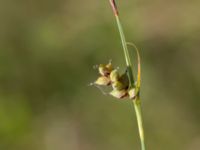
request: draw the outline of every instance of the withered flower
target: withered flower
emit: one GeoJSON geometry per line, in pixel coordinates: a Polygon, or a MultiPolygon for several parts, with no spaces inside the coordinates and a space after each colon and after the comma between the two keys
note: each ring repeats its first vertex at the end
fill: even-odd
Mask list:
{"type": "Polygon", "coordinates": [[[102,87],[102,85],[106,86],[110,84],[111,82],[109,78],[105,76],[102,76],[98,77],[98,78],[94,83],[97,85],[101,85],[102,87]]]}
{"type": "Polygon", "coordinates": [[[115,90],[115,89],[111,91],[110,94],[111,95],[116,98],[121,99],[127,96],[127,91],[125,89],[119,90],[115,90]]]}
{"type": "Polygon", "coordinates": [[[110,74],[113,69],[111,62],[111,60],[109,63],[105,65],[106,64],[100,64],[98,68],[99,72],[102,76],[106,76],[110,75],[110,74]]]}

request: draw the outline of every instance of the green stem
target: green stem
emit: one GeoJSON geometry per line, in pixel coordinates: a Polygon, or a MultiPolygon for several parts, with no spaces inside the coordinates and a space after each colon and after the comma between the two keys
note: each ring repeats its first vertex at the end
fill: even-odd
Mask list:
{"type": "Polygon", "coordinates": [[[141,108],[141,102],[139,97],[134,100],[133,101],[133,102],[135,109],[137,119],[139,132],[140,139],[141,145],[141,149],[144,150],[145,150],[145,140],[144,135],[143,122],[141,108]]]}
{"type": "Polygon", "coordinates": [[[132,66],[130,57],[129,52],[127,46],[126,40],[124,34],[123,29],[121,25],[120,20],[118,15],[115,15],[116,20],[117,24],[121,39],[122,44],[125,57],[127,68],[129,80],[131,87],[132,87],[136,86],[134,84],[134,79],[132,70],[132,66]]]}
{"type": "MultiPolygon", "coordinates": [[[[128,73],[129,80],[130,84],[130,88],[131,88],[135,87],[133,74],[132,70],[132,66],[129,52],[127,47],[127,43],[125,37],[122,26],[120,22],[120,20],[118,14],[115,14],[115,19],[116,17],[117,24],[121,39],[122,44],[125,57],[128,73]]],[[[141,102],[139,97],[139,93],[138,95],[133,101],[134,106],[135,108],[136,116],[138,124],[139,133],[141,145],[141,149],[144,150],[145,150],[144,133],[142,118],[141,111],[141,102]]],[[[137,86],[136,88],[138,88],[137,86]]]]}

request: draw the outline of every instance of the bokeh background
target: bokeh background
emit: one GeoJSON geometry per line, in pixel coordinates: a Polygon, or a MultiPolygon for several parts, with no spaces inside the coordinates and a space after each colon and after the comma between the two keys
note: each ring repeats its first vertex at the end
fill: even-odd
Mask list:
{"type": "MultiPolygon", "coordinates": [[[[0,0],[0,150],[7,150],[123,150],[139,150],[140,146],[135,115],[130,101],[120,101],[109,96],[105,96],[97,89],[87,85],[96,79],[97,71],[93,69],[93,65],[108,62],[111,58],[115,66],[125,69],[125,63],[115,20],[107,0],[56,0],[0,0]]],[[[133,41],[141,49],[142,65],[142,104],[148,150],[200,150],[200,38],[200,0],[153,0],[149,1],[139,0],[126,1],[118,0],[121,18],[128,41],[133,41]]],[[[134,59],[134,50],[130,49],[134,59]]]]}

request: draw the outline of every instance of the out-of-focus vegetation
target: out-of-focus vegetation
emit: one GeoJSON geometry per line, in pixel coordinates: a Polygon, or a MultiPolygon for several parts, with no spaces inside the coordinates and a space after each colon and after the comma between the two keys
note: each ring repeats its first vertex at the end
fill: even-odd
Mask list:
{"type": "MultiPolygon", "coordinates": [[[[0,150],[7,150],[115,150],[126,150],[139,149],[139,143],[137,127],[134,113],[130,101],[122,101],[102,95],[97,89],[86,86],[96,78],[96,71],[91,68],[94,64],[107,63],[109,59],[113,60],[114,65],[124,69],[125,63],[119,37],[112,12],[107,0],[102,1],[60,0],[55,1],[39,0],[30,1],[24,0],[1,0],[0,5],[0,132],[0,150]]],[[[200,144],[200,68],[200,19],[200,0],[142,1],[136,1],[118,1],[123,24],[128,41],[134,41],[141,50],[142,64],[142,98],[147,144],[148,150],[199,150],[200,144]]]]}

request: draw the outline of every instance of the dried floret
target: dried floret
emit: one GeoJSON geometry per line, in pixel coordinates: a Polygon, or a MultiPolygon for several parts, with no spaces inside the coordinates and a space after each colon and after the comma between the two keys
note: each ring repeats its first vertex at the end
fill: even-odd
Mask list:
{"type": "Polygon", "coordinates": [[[128,95],[126,90],[114,90],[110,92],[110,96],[111,95],[116,98],[120,99],[126,97],[128,95]]]}
{"type": "Polygon", "coordinates": [[[105,85],[106,86],[110,84],[111,82],[109,78],[104,76],[100,76],[94,83],[97,85],[105,85]]]}

